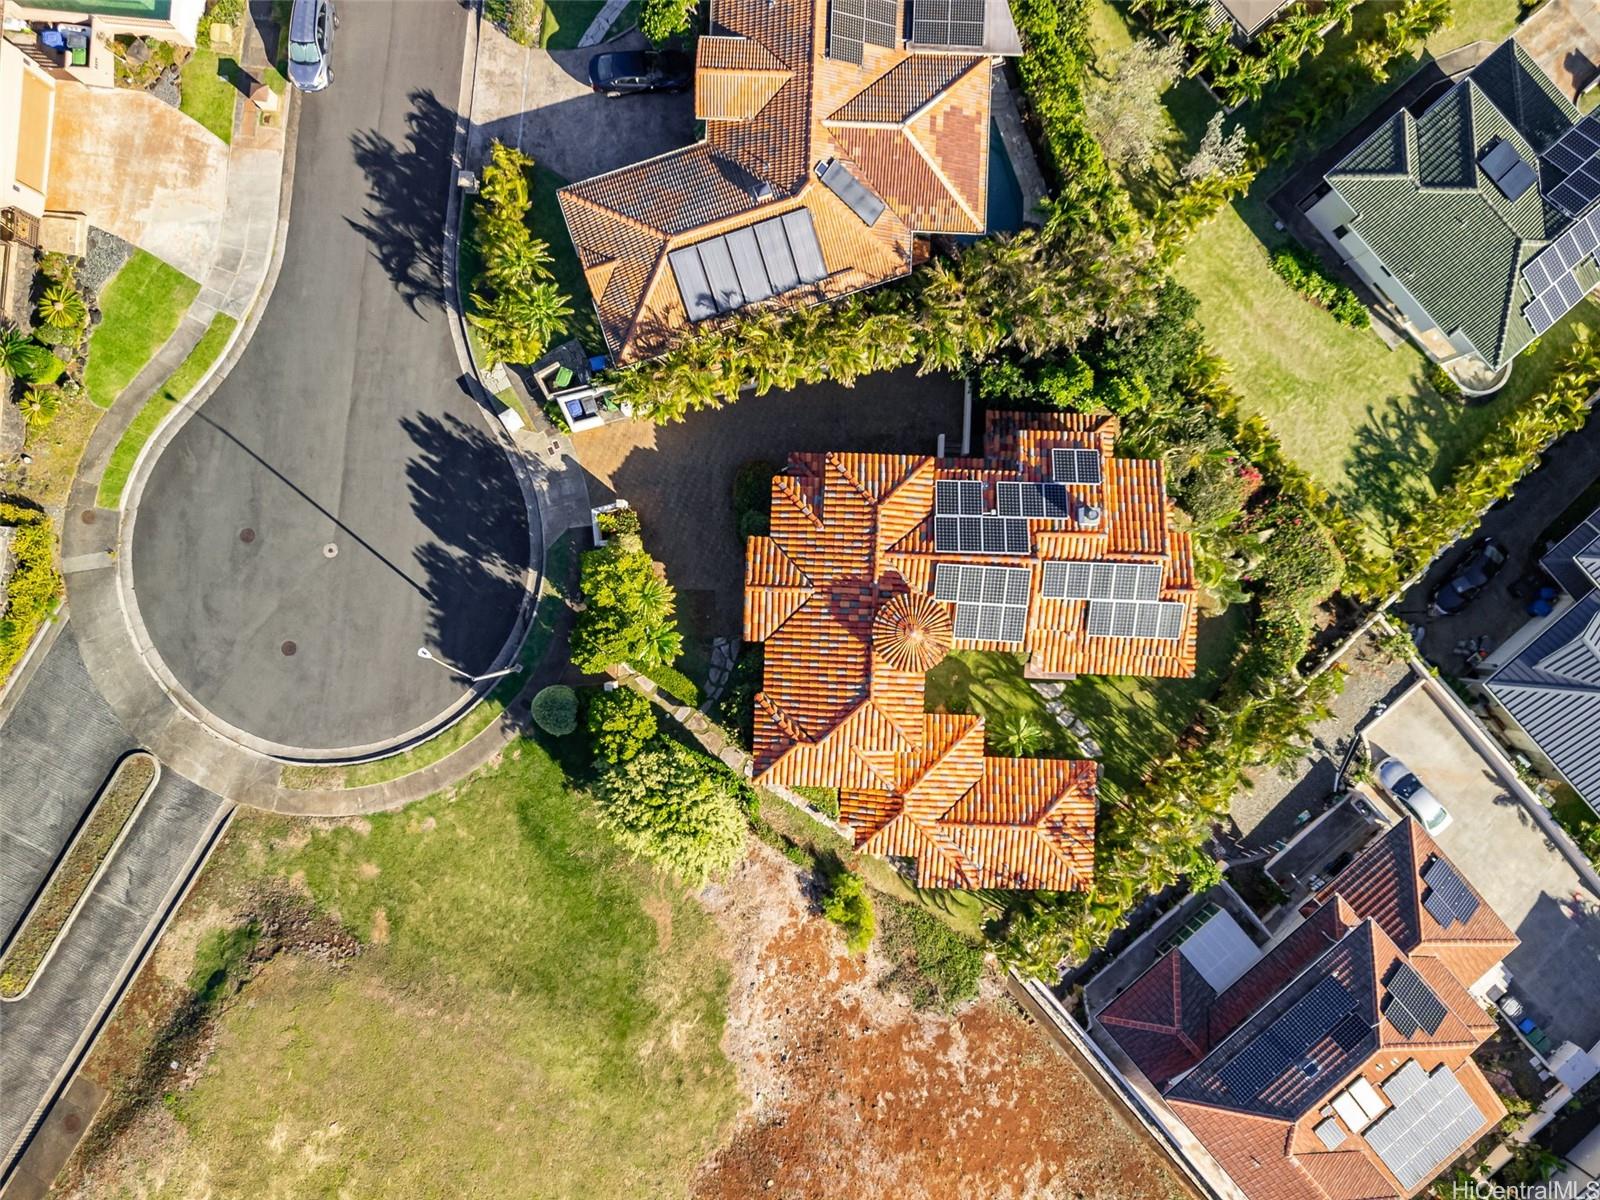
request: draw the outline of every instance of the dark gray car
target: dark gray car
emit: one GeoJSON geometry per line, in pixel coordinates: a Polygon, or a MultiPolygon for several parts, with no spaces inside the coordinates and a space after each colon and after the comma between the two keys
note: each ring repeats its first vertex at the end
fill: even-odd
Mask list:
{"type": "Polygon", "coordinates": [[[332,0],[294,0],[289,23],[288,66],[288,81],[303,92],[316,92],[324,89],[332,83],[331,44],[338,20],[332,0]]]}

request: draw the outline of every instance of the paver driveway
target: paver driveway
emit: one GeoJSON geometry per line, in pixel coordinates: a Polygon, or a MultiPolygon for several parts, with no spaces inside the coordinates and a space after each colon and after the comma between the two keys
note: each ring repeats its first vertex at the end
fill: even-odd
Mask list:
{"type": "Polygon", "coordinates": [[[328,751],[382,743],[429,724],[466,695],[462,681],[416,655],[419,646],[470,672],[489,670],[515,625],[531,555],[524,501],[509,462],[462,385],[440,302],[440,247],[466,11],[453,3],[344,5],[335,85],[302,101],[290,229],[282,273],[251,344],[224,383],[160,454],[139,502],[132,540],[132,572],[138,607],[155,647],[178,682],[219,720],[278,746],[328,751]]]}

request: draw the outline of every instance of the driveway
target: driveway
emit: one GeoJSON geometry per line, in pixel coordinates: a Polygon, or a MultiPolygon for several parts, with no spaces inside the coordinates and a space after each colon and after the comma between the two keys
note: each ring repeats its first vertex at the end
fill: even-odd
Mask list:
{"type": "Polygon", "coordinates": [[[394,742],[432,727],[473,691],[454,671],[416,656],[419,646],[458,669],[479,674],[494,666],[516,625],[535,552],[518,477],[461,381],[441,301],[441,240],[467,11],[456,4],[350,4],[343,8],[337,83],[328,91],[301,99],[290,226],[281,274],[249,346],[223,383],[163,449],[135,506],[131,539],[132,595],[157,654],[180,687],[217,721],[286,753],[333,753],[394,742]]]}
{"type": "Polygon", "coordinates": [[[1555,1041],[1570,1040],[1587,1050],[1600,1036],[1600,900],[1586,888],[1575,869],[1547,838],[1487,757],[1458,728],[1443,705],[1428,689],[1418,686],[1366,729],[1375,762],[1398,753],[1449,812],[1453,822],[1434,839],[1522,941],[1505,960],[1516,993],[1538,1011],[1539,1022],[1555,1041]]]}
{"type": "Polygon", "coordinates": [[[1460,643],[1486,637],[1497,647],[1528,620],[1527,599],[1514,599],[1507,589],[1526,572],[1533,569],[1545,548],[1541,539],[1545,530],[1583,491],[1600,479],[1600,421],[1590,421],[1580,430],[1559,441],[1547,452],[1539,469],[1518,484],[1513,498],[1490,511],[1474,533],[1444,554],[1391,611],[1398,622],[1421,624],[1426,632],[1421,647],[1423,655],[1449,673],[1466,675],[1466,658],[1455,649],[1460,643]],[[1492,535],[1508,552],[1508,561],[1486,589],[1458,615],[1436,618],[1427,615],[1428,596],[1451,574],[1472,539],[1492,535]]]}
{"type": "Polygon", "coordinates": [[[91,89],[73,81],[61,81],[57,87],[47,206],[52,210],[81,211],[94,224],[154,254],[197,281],[204,281],[215,257],[226,199],[229,159],[227,146],[200,124],[150,94],[126,89],[91,89]]]}
{"type": "Polygon", "coordinates": [[[588,62],[598,53],[646,46],[645,38],[636,31],[601,46],[554,52],[520,47],[487,22],[483,25],[473,110],[474,123],[468,157],[471,163],[481,162],[492,139],[517,146],[568,182],[577,181],[649,158],[696,141],[692,95],[649,95],[609,99],[590,90],[587,81],[588,62]]]}
{"type": "MultiPolygon", "coordinates": [[[[661,426],[643,422],[620,422],[575,435],[572,442],[589,480],[590,497],[596,506],[622,496],[641,514],[647,548],[664,564],[694,630],[702,636],[739,637],[742,622],[743,548],[736,532],[731,490],[740,465],[757,459],[782,464],[792,451],[894,452],[932,454],[942,433],[949,453],[959,453],[963,407],[962,381],[945,375],[922,377],[907,369],[863,378],[853,389],[825,383],[761,397],[746,396],[726,409],[696,413],[683,422],[661,426]]],[[[982,438],[975,415],[974,446],[982,438]]]]}

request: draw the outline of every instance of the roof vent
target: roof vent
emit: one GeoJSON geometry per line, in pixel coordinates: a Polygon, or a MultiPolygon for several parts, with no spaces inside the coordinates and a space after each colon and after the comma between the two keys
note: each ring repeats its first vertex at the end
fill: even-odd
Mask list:
{"type": "Polygon", "coordinates": [[[754,200],[760,203],[771,201],[775,197],[775,192],[771,183],[765,180],[756,180],[750,189],[750,194],[754,200]]]}
{"type": "Polygon", "coordinates": [[[1077,512],[1077,523],[1081,526],[1087,528],[1097,528],[1101,522],[1102,514],[1101,510],[1098,506],[1084,503],[1079,505],[1077,512]]]}

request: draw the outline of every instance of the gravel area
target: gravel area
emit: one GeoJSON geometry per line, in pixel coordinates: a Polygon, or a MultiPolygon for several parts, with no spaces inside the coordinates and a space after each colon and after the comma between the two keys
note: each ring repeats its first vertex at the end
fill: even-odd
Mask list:
{"type": "Polygon", "coordinates": [[[1338,767],[1354,733],[1378,703],[1391,704],[1414,680],[1406,664],[1389,658],[1368,634],[1342,656],[1347,670],[1343,691],[1332,705],[1333,716],[1314,727],[1312,754],[1295,765],[1292,775],[1268,768],[1254,773],[1253,786],[1236,793],[1230,809],[1238,840],[1247,849],[1259,848],[1291,835],[1303,822],[1295,820],[1302,812],[1321,813],[1332,794],[1338,767]]]}
{"type": "Polygon", "coordinates": [[[162,101],[176,108],[180,105],[179,68],[174,66],[166,69],[155,84],[149,90],[150,94],[162,101]]]}
{"type": "Polygon", "coordinates": [[[92,294],[96,294],[116,274],[132,255],[134,248],[130,243],[109,232],[92,226],[89,231],[87,254],[78,267],[76,278],[80,287],[92,294]]]}
{"type": "Polygon", "coordinates": [[[0,318],[25,332],[32,332],[32,309],[30,300],[37,261],[29,254],[14,255],[11,269],[13,274],[10,306],[4,311],[0,311],[0,318]]]}

